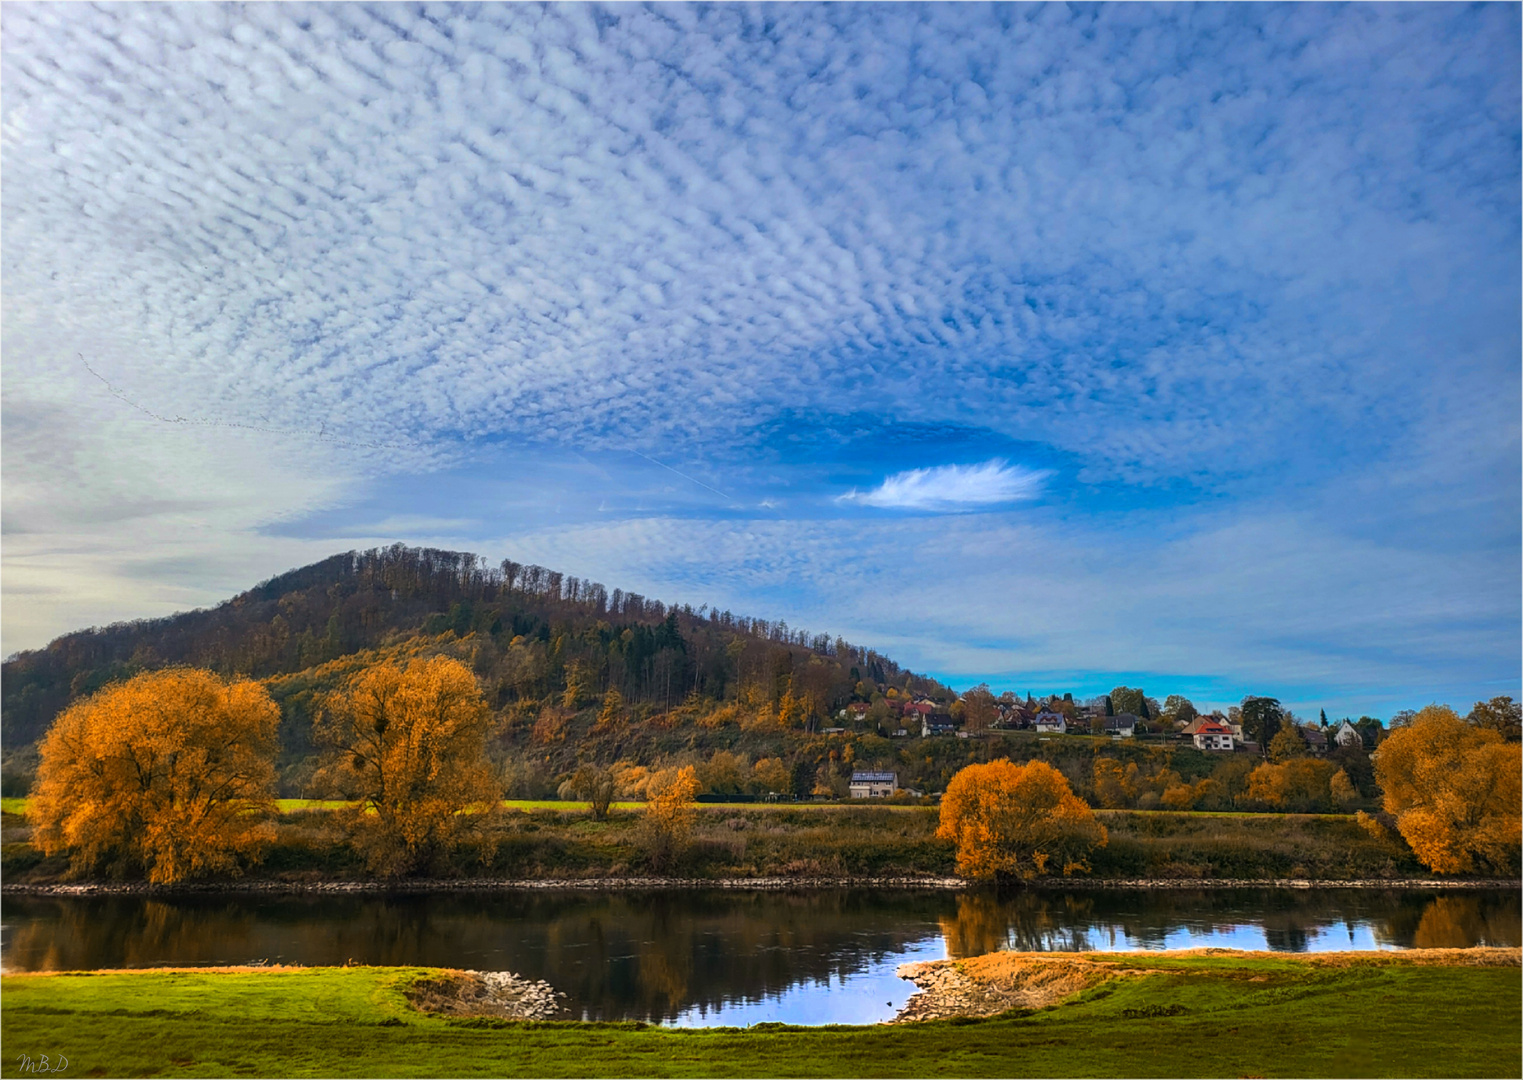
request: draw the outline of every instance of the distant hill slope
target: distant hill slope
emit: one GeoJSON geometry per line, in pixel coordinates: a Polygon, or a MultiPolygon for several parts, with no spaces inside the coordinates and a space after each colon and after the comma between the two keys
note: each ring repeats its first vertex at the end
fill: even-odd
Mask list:
{"type": "Polygon", "coordinates": [[[821,635],[809,637],[786,626],[715,611],[680,608],[541,567],[507,561],[493,567],[474,554],[399,546],[341,554],[270,579],[212,609],[79,631],[60,637],[43,649],[22,653],[2,665],[0,736],[8,753],[34,744],[68,703],[142,670],[185,664],[267,679],[280,701],[294,687],[327,685],[346,665],[332,663],[368,651],[415,652],[469,639],[469,648],[450,648],[472,663],[495,709],[509,710],[519,703],[585,705],[613,688],[642,712],[667,712],[692,695],[721,702],[742,695],[775,702],[791,691],[806,724],[825,716],[849,700],[859,680],[942,697],[950,693],[933,681],[917,677],[878,653],[821,635]],[[313,671],[310,679],[276,679],[313,671]]]}

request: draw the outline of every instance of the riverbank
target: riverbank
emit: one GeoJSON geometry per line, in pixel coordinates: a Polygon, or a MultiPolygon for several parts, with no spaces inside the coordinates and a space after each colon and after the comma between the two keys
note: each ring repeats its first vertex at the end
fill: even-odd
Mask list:
{"type": "MultiPolygon", "coordinates": [[[[1523,952],[1516,948],[1475,947],[1465,948],[1327,952],[1305,955],[1209,948],[1116,953],[1055,954],[1051,952],[999,952],[970,958],[910,963],[899,966],[898,975],[920,987],[893,1022],[900,1023],[1001,1015],[1013,1010],[1032,1011],[1057,1004],[1070,997],[1110,986],[1109,994],[1120,980],[1200,971],[1202,962],[1213,965],[1209,970],[1257,971],[1261,974],[1289,970],[1307,972],[1329,968],[1336,969],[1409,966],[1516,968],[1523,966],[1523,952]]],[[[1155,1004],[1144,1008],[1149,1016],[1183,1015],[1187,1006],[1155,1004]]]]}
{"type": "MultiPolygon", "coordinates": [[[[937,879],[956,880],[953,845],[935,837],[939,817],[935,808],[849,805],[822,807],[698,806],[691,841],[674,862],[655,873],[638,811],[617,811],[603,822],[570,810],[534,809],[504,814],[484,845],[462,849],[433,873],[439,888],[499,887],[501,881],[612,888],[604,882],[695,881],[756,889],[758,880],[787,882],[774,887],[904,880],[935,888],[937,879]]],[[[1091,856],[1089,873],[1072,880],[1114,886],[1184,883],[1186,887],[1304,882],[1297,886],[1429,883],[1432,877],[1398,836],[1372,835],[1347,815],[1238,815],[1148,811],[1113,811],[1102,814],[1110,842],[1091,856]]],[[[366,879],[365,866],[343,834],[341,820],[323,809],[280,814],[264,858],[230,883],[241,889],[260,882],[289,887],[328,884],[346,888],[366,879]]],[[[44,857],[33,845],[25,818],[5,813],[0,861],[6,887],[69,884],[71,870],[64,856],[44,857]]]]}
{"type": "Polygon", "coordinates": [[[42,1055],[69,1061],[59,1075],[470,1076],[1222,1076],[1504,1076],[1518,1073],[1523,1000],[1515,967],[1431,966],[1373,954],[1371,963],[1329,964],[1307,958],[1221,953],[1086,956],[1085,962],[1132,966],[1123,977],[1107,978],[1034,1010],[1017,1009],[995,1017],[860,1027],[803,1028],[761,1024],[747,1029],[672,1030],[633,1023],[517,1022],[490,1015],[442,1015],[418,1010],[416,987],[462,975],[428,968],[236,969],[81,973],[5,976],[1,1076],[32,1074],[42,1055]]]}
{"type": "MultiPolygon", "coordinates": [[[[140,882],[87,881],[77,882],[0,884],[3,895],[73,897],[99,896],[254,895],[389,895],[523,891],[623,891],[706,890],[778,892],[841,889],[969,890],[988,886],[958,877],[773,877],[720,879],[659,877],[610,877],[604,878],[504,880],[478,879],[430,879],[323,881],[220,880],[157,885],[140,882]]],[[[1502,879],[1443,879],[1433,878],[1330,880],[1302,879],[1134,879],[1041,878],[1022,887],[1070,890],[1099,889],[1191,890],[1206,889],[1343,889],[1482,890],[1523,888],[1523,881],[1502,879]]]]}

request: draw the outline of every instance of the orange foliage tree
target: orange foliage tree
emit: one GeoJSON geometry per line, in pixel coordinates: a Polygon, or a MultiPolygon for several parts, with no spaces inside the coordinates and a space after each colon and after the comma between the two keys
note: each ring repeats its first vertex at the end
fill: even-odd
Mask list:
{"type": "Polygon", "coordinates": [[[658,869],[665,869],[684,848],[691,833],[694,817],[692,802],[700,787],[694,767],[690,765],[677,769],[665,769],[651,776],[647,782],[644,820],[647,848],[652,864],[658,869]]]}
{"type": "Polygon", "coordinates": [[[46,854],[68,853],[75,872],[146,873],[152,883],[169,883],[213,872],[238,872],[244,862],[257,860],[272,831],[267,816],[273,812],[279,711],[263,686],[248,680],[225,682],[210,671],[181,668],[141,674],[74,704],[56,719],[41,745],[38,781],[28,814],[38,844],[46,854]]]}
{"type": "Polygon", "coordinates": [[[1278,764],[1268,763],[1257,766],[1250,775],[1245,800],[1273,809],[1305,812],[1326,809],[1331,798],[1331,780],[1340,771],[1334,762],[1306,757],[1292,757],[1278,764]]]}
{"type": "Polygon", "coordinates": [[[485,751],[491,724],[489,712],[470,668],[451,658],[435,657],[406,665],[382,663],[353,676],[344,688],[327,698],[314,725],[314,741],[327,752],[327,759],[316,780],[355,804],[349,812],[353,841],[373,872],[398,875],[443,862],[469,834],[484,836],[482,826],[499,810],[500,789],[485,751]]]}
{"type": "Polygon", "coordinates": [[[1421,861],[1439,874],[1464,872],[1483,867],[1505,872],[1517,867],[1523,827],[1523,783],[1520,779],[1520,745],[1506,742],[1500,733],[1468,724],[1446,706],[1431,705],[1419,711],[1409,724],[1395,730],[1373,754],[1376,779],[1384,794],[1384,809],[1395,817],[1398,830],[1421,861]]]}
{"type": "Polygon", "coordinates": [[[1063,775],[1045,762],[1033,761],[1021,766],[1004,759],[967,766],[953,777],[942,800],[937,837],[957,843],[957,873],[972,878],[1033,878],[1046,873],[1049,866],[1060,867],[1064,875],[1087,869],[1087,854],[1107,843],[1107,832],[1084,801],[1075,796],[1063,775]]]}

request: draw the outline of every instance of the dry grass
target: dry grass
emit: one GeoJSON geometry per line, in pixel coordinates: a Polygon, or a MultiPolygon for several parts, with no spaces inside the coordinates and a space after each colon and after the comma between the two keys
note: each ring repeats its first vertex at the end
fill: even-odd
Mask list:
{"type": "Polygon", "coordinates": [[[448,1015],[491,1015],[499,1011],[481,1005],[488,996],[487,988],[478,976],[455,970],[442,970],[433,977],[414,980],[404,991],[407,1000],[421,1012],[448,1015]]]}
{"type": "Polygon", "coordinates": [[[923,962],[903,965],[897,970],[900,977],[910,979],[920,988],[897,1017],[895,1022],[911,1022],[952,1017],[988,1017],[1014,1009],[1037,1010],[1109,981],[1149,974],[1141,969],[1122,970],[1113,965],[1058,954],[1001,952],[959,961],[923,962]]]}
{"type": "MultiPolygon", "coordinates": [[[[1050,953],[1014,953],[1002,952],[963,960],[957,964],[962,973],[989,992],[1008,1002],[1006,1007],[1039,1008],[1122,975],[1113,966],[1084,959],[1057,957],[1050,953]]],[[[1144,974],[1141,970],[1129,969],[1124,975],[1144,974]]]]}

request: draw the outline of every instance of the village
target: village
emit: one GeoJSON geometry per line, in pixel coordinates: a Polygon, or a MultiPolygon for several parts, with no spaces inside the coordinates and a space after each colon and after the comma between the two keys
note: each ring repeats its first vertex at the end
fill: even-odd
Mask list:
{"type": "MultiPolygon", "coordinates": [[[[1163,704],[1123,687],[1084,703],[1075,703],[1072,694],[1052,694],[1041,700],[1028,695],[1024,703],[1008,692],[997,699],[983,686],[948,702],[922,696],[875,695],[873,702],[855,701],[839,711],[836,718],[862,724],[877,720],[877,734],[891,738],[994,738],[1001,732],[1028,731],[1039,735],[1146,741],[1186,745],[1207,753],[1261,755],[1264,749],[1246,733],[1241,707],[1233,706],[1225,713],[1198,714],[1189,700],[1172,696],[1163,704]],[[1140,703],[1138,712],[1117,710],[1117,697],[1140,703]]],[[[1323,712],[1315,724],[1300,720],[1274,703],[1280,730],[1294,731],[1310,756],[1320,756],[1335,748],[1374,750],[1386,728],[1376,719],[1362,716],[1358,724],[1346,718],[1330,723],[1323,712]]],[[[901,793],[920,795],[917,790],[900,787],[895,772],[865,771],[851,775],[851,798],[885,798],[901,793]]],[[[845,727],[824,728],[825,735],[846,733],[845,727]]]]}

